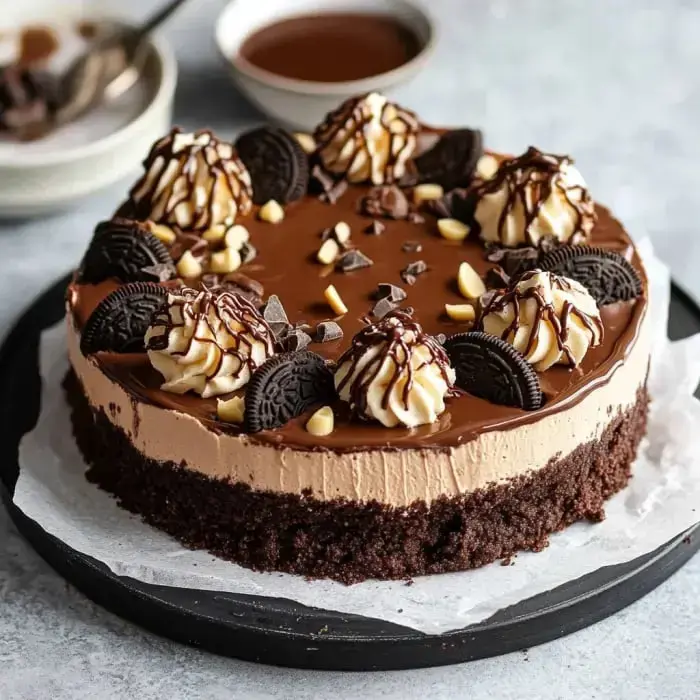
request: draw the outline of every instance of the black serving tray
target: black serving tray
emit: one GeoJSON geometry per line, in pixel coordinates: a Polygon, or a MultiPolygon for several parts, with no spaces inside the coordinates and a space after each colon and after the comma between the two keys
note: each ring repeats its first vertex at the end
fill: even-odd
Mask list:
{"type": "MultiPolygon", "coordinates": [[[[674,573],[700,548],[700,525],[649,554],[622,565],[607,567],[501,611],[482,623],[441,635],[427,635],[389,622],[303,606],[288,600],[158,586],[115,575],[101,563],[74,550],[45,531],[11,503],[18,472],[18,446],[21,436],[35,425],[39,412],[40,380],[38,372],[38,346],[41,331],[57,322],[63,315],[66,278],[53,285],[25,312],[0,351],[0,422],[3,438],[0,442],[0,478],[4,502],[16,526],[33,548],[61,575],[99,605],[157,634],[218,653],[257,662],[313,669],[362,670],[405,669],[449,664],[507,653],[549,641],[595,623],[639,599],[674,573]]],[[[700,308],[680,290],[673,286],[669,330],[671,338],[681,338],[700,331],[700,308]]]]}

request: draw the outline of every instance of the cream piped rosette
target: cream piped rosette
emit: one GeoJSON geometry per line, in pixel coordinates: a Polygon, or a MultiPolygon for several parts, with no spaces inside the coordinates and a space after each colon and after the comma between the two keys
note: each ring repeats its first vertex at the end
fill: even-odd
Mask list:
{"type": "Polygon", "coordinates": [[[318,155],[327,172],[343,176],[351,183],[370,182],[375,185],[390,184],[398,180],[406,174],[408,163],[415,150],[419,124],[414,114],[388,101],[386,97],[377,93],[371,93],[363,96],[349,99],[333,112],[329,113],[324,121],[314,132],[318,155]]]}
{"type": "Polygon", "coordinates": [[[146,348],[151,365],[166,379],[160,389],[180,395],[192,391],[206,398],[238,390],[247,384],[256,368],[274,354],[274,334],[252,303],[240,295],[227,292],[215,293],[184,288],[168,294],[166,305],[154,318],[145,335],[146,348]]]}
{"type": "Polygon", "coordinates": [[[144,163],[145,173],[130,191],[130,201],[137,218],[190,231],[205,231],[214,227],[233,224],[237,216],[249,214],[252,208],[252,187],[250,175],[241,160],[237,157],[233,145],[219,140],[209,130],[185,134],[176,129],[155,144],[144,163]]]}
{"type": "Polygon", "coordinates": [[[473,218],[478,228],[482,240],[508,247],[524,245],[538,246],[543,238],[552,237],[562,243],[580,244],[587,241],[597,218],[594,205],[581,174],[568,157],[545,154],[531,147],[524,155],[501,162],[495,174],[476,185],[470,195],[474,202],[473,218]]]}
{"type": "Polygon", "coordinates": [[[353,338],[352,345],[339,359],[335,375],[335,384],[341,399],[349,404],[355,415],[362,419],[377,421],[389,428],[400,425],[410,428],[435,422],[445,409],[445,399],[453,390],[455,373],[444,350],[434,338],[424,333],[420,325],[404,312],[395,311],[391,313],[375,324],[368,325],[353,338]]]}
{"type": "Polygon", "coordinates": [[[574,280],[539,270],[533,270],[524,274],[507,289],[492,293],[486,302],[480,320],[480,326],[485,332],[500,337],[515,347],[537,371],[544,371],[556,364],[578,366],[590,348],[599,345],[602,340],[603,330],[598,307],[594,299],[582,285],[574,280]]]}

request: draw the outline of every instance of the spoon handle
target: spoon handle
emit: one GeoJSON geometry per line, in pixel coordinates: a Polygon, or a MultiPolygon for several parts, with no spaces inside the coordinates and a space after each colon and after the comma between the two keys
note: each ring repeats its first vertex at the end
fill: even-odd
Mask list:
{"type": "Polygon", "coordinates": [[[150,33],[171,16],[186,0],[172,0],[144,22],[137,31],[140,36],[144,36],[150,33]]]}

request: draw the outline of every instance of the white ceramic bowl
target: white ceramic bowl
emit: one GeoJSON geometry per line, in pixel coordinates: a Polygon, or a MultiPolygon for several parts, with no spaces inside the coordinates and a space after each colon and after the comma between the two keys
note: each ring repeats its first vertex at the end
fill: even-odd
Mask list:
{"type": "Polygon", "coordinates": [[[272,119],[294,129],[312,130],[327,113],[349,97],[374,90],[391,96],[392,88],[409,82],[423,66],[431,53],[435,43],[435,24],[424,9],[408,0],[232,0],[223,11],[217,23],[216,36],[219,49],[229,68],[234,81],[246,96],[272,119]],[[331,83],[296,80],[276,75],[253,65],[240,56],[239,49],[246,38],[259,28],[288,17],[320,13],[322,12],[352,12],[391,15],[399,19],[416,34],[423,47],[420,53],[410,61],[396,69],[366,79],[331,83]]]}
{"type": "MultiPolygon", "coordinates": [[[[144,75],[137,86],[115,103],[104,106],[42,140],[27,144],[15,142],[4,136],[0,144],[0,218],[44,215],[70,207],[86,196],[115,183],[134,171],[155,140],[170,128],[177,75],[176,61],[170,48],[159,38],[152,41],[144,75]]],[[[28,2],[27,21],[43,20],[49,26],[69,21],[64,12],[56,17],[56,7],[37,14],[36,3],[28,2]]],[[[98,10],[93,7],[93,12],[78,19],[103,20],[98,10]]],[[[14,12],[11,19],[15,27],[23,23],[22,12],[14,12]]],[[[8,26],[6,16],[1,24],[8,26]]]]}

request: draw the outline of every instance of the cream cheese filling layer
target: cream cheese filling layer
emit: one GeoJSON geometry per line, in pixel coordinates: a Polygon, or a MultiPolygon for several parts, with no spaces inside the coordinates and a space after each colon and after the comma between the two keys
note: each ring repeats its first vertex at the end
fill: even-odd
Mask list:
{"type": "Polygon", "coordinates": [[[415,501],[430,502],[441,496],[457,496],[540,469],[553,459],[566,456],[580,445],[599,438],[616,415],[635,404],[638,390],[646,381],[650,349],[650,318],[646,312],[637,338],[624,361],[613,373],[607,382],[567,409],[545,416],[541,420],[506,430],[485,432],[476,439],[454,448],[437,450],[404,449],[387,451],[377,450],[340,454],[329,451],[306,451],[263,445],[244,436],[216,434],[191,415],[132,400],[131,395],[105,375],[94,360],[84,357],[79,349],[80,337],[69,312],[67,316],[69,358],[91,406],[103,411],[112,424],[124,431],[138,450],[150,459],[180,465],[209,477],[244,483],[255,489],[298,494],[309,488],[316,498],[324,500],[343,498],[354,501],[375,501],[392,506],[406,506],[415,501]]]}

